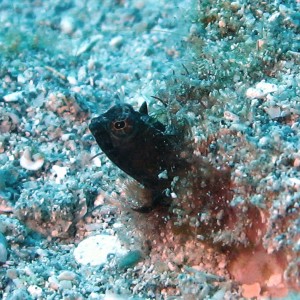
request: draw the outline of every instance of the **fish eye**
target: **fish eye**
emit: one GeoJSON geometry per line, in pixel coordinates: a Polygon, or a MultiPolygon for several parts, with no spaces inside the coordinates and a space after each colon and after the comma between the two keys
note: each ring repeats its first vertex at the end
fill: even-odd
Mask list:
{"type": "Polygon", "coordinates": [[[113,124],[115,129],[120,130],[125,128],[126,126],[126,122],[123,120],[119,121],[114,122],[114,124],[113,124]]]}

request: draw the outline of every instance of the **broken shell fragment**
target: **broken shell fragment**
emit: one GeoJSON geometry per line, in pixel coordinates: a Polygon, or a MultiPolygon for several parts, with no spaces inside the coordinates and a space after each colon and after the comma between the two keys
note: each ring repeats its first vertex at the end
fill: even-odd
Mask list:
{"type": "Polygon", "coordinates": [[[15,92],[5,95],[3,98],[5,102],[15,102],[19,101],[22,97],[23,94],[22,91],[19,91],[15,92]]]}
{"type": "Polygon", "coordinates": [[[31,157],[31,153],[29,149],[26,149],[23,153],[20,159],[20,166],[24,168],[31,171],[36,171],[40,169],[43,165],[44,163],[44,159],[41,154],[36,154],[32,156],[31,157]]]}
{"type": "Polygon", "coordinates": [[[246,97],[250,99],[262,99],[271,93],[279,91],[277,85],[269,83],[268,83],[263,80],[262,82],[257,83],[255,87],[250,87],[246,92],[246,97]]]}

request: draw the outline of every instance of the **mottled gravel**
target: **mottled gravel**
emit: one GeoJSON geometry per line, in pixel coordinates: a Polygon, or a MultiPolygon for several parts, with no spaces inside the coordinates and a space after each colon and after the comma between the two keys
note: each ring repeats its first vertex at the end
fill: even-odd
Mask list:
{"type": "Polygon", "coordinates": [[[1,0],[0,8],[0,299],[24,299],[245,299],[253,297],[295,299],[299,298],[300,204],[300,26],[299,1],[223,1],[89,0],[85,1],[73,0],[61,1],[1,0]],[[128,178],[103,155],[90,159],[100,151],[88,129],[90,120],[119,101],[129,103],[137,108],[146,100],[151,114],[164,123],[176,123],[188,128],[195,146],[194,157],[204,157],[219,171],[226,165],[230,170],[230,183],[227,187],[229,198],[227,206],[240,213],[240,221],[209,235],[199,228],[222,219],[224,211],[214,214],[211,209],[198,207],[199,200],[188,179],[195,178],[189,173],[174,190],[174,208],[161,218],[161,212],[145,215],[134,213],[124,201],[131,192],[139,193],[138,187],[124,184],[128,178]],[[256,207],[263,222],[243,223],[243,215],[254,218],[249,207],[256,207]],[[248,243],[251,229],[255,232],[256,245],[248,243]]]}

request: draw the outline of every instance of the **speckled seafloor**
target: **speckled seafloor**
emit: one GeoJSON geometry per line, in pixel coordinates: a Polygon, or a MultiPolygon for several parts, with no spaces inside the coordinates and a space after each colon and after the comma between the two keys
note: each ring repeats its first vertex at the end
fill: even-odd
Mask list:
{"type": "MultiPolygon", "coordinates": [[[[284,297],[297,300],[299,288],[299,278],[300,126],[299,122],[300,106],[300,28],[299,1],[272,2],[248,1],[133,1],[3,1],[0,5],[0,262],[0,297],[4,299],[241,299],[249,297],[284,297]],[[120,100],[139,107],[144,100],[150,104],[150,113],[168,115],[162,103],[151,96],[167,99],[170,113],[188,120],[196,144],[213,135],[219,136],[220,149],[217,157],[211,152],[206,155],[216,167],[226,164],[231,167],[232,207],[248,202],[259,208],[266,219],[266,226],[261,245],[272,259],[259,250],[255,258],[241,251],[230,266],[223,254],[188,237],[186,243],[175,245],[161,231],[162,242],[156,242],[154,251],[144,251],[142,238],[135,239],[148,216],[131,216],[120,203],[124,193],[123,181],[126,176],[103,155],[90,159],[100,151],[88,129],[89,120],[120,100]],[[253,272],[255,278],[244,278],[253,272]]],[[[222,232],[214,238],[226,243],[230,240],[244,242],[242,233],[239,237],[222,232]]],[[[192,219],[192,227],[200,221],[192,219]]]]}

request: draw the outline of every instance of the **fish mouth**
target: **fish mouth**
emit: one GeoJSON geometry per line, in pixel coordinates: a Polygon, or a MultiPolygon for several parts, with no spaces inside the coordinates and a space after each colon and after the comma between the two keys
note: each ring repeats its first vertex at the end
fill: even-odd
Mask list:
{"type": "Polygon", "coordinates": [[[100,116],[99,117],[93,118],[90,123],[89,126],[89,130],[94,134],[95,134],[99,131],[103,131],[104,128],[105,130],[105,125],[107,122],[104,117],[100,116]]]}

